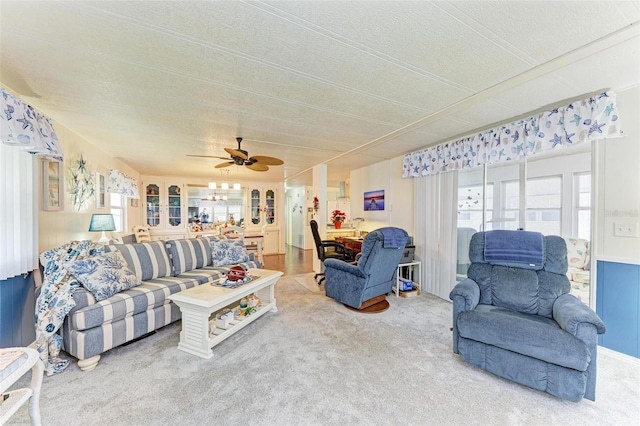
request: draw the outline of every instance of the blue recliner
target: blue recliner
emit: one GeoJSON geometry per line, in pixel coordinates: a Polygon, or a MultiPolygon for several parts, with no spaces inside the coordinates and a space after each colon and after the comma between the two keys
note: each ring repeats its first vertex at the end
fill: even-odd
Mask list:
{"type": "Polygon", "coordinates": [[[382,296],[381,300],[384,300],[384,295],[390,293],[395,282],[397,267],[401,259],[408,235],[405,231],[399,228],[389,227],[372,231],[364,238],[360,257],[355,265],[334,259],[325,260],[326,295],[354,309],[366,308],[370,304],[378,303],[378,297],[382,296]]]}
{"type": "Polygon", "coordinates": [[[458,283],[450,293],[450,298],[453,302],[453,352],[458,354],[467,362],[502,377],[565,399],[577,402],[584,398],[595,400],[597,349],[597,335],[605,333],[605,325],[593,310],[569,293],[570,284],[565,274],[567,270],[567,250],[565,242],[561,237],[523,231],[501,231],[476,232],[472,237],[469,248],[471,264],[467,272],[468,278],[458,283]]]}

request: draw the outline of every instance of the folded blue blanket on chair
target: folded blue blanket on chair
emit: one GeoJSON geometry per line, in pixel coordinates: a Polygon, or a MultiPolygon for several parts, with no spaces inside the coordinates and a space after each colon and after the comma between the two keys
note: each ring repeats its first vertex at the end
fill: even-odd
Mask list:
{"type": "Polygon", "coordinates": [[[383,235],[384,240],[383,245],[384,248],[404,248],[406,243],[406,238],[405,234],[401,229],[392,227],[386,227],[378,229],[383,235]]]}
{"type": "Polygon", "coordinates": [[[543,265],[544,261],[544,238],[542,234],[538,232],[502,230],[485,231],[485,244],[484,253],[485,261],[490,262],[512,263],[523,264],[539,267],[543,265]]]}

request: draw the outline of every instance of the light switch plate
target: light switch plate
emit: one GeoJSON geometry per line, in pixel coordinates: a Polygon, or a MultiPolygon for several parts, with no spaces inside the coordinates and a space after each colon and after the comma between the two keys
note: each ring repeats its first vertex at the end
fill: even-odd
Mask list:
{"type": "Polygon", "coordinates": [[[638,227],[638,222],[615,222],[614,225],[614,236],[619,237],[630,237],[634,238],[637,237],[638,227]]]}

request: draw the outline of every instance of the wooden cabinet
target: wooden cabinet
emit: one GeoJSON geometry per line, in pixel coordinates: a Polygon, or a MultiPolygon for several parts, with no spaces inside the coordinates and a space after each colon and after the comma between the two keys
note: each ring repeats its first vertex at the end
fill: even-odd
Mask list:
{"type": "Polygon", "coordinates": [[[279,249],[280,231],[277,229],[267,229],[264,234],[263,253],[266,254],[275,254],[279,253],[279,249]]]}
{"type": "Polygon", "coordinates": [[[185,236],[186,212],[185,184],[177,182],[166,182],[153,179],[143,182],[143,200],[145,205],[142,211],[142,223],[149,226],[152,239],[165,239],[182,238],[185,236]]]}

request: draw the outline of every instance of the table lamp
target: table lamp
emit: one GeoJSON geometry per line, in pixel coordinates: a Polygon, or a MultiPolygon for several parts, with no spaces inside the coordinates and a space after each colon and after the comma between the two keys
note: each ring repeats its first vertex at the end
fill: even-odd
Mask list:
{"type": "Polygon", "coordinates": [[[90,222],[89,231],[92,232],[97,232],[102,231],[102,235],[98,242],[100,243],[107,244],[109,241],[104,231],[115,231],[115,225],[114,220],[112,214],[93,214],[90,222]]]}

